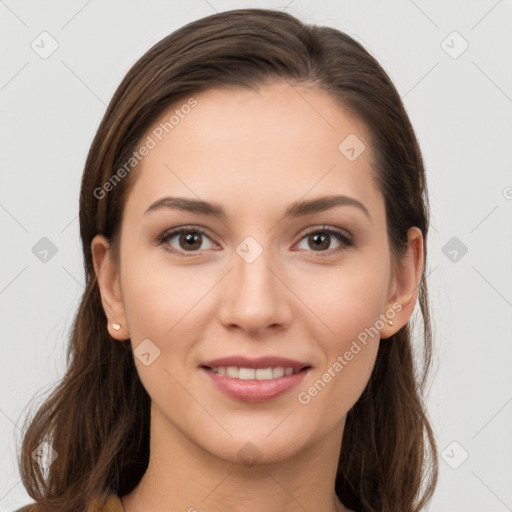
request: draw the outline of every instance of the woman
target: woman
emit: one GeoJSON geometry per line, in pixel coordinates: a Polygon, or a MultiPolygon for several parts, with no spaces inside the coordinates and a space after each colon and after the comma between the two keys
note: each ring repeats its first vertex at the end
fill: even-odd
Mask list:
{"type": "Polygon", "coordinates": [[[23,484],[38,504],[27,510],[158,512],[165,510],[323,511],[420,511],[431,499],[437,480],[437,449],[423,399],[432,349],[425,267],[429,219],[426,180],[420,149],[402,101],[384,70],[360,44],[336,29],[305,24],[281,11],[249,9],[224,12],[192,22],[158,42],[132,67],[114,95],[91,146],[83,176],[80,201],[80,221],[87,285],[73,326],[66,377],[27,426],[19,462],[23,484]],[[422,315],[423,345],[421,376],[413,359],[410,320],[417,301],[422,315]],[[40,464],[32,455],[39,446],[51,447],[51,464],[40,464]]]}

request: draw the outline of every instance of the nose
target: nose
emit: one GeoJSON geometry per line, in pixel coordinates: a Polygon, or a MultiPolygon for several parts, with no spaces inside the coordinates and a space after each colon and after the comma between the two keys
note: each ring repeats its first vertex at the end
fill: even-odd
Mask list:
{"type": "Polygon", "coordinates": [[[227,329],[240,329],[250,336],[260,336],[270,329],[274,331],[288,326],[292,317],[291,308],[289,302],[293,294],[288,290],[284,276],[280,275],[279,267],[270,256],[270,251],[264,250],[254,261],[246,260],[237,253],[233,256],[233,268],[223,281],[223,290],[220,297],[219,316],[221,322],[227,329]]]}

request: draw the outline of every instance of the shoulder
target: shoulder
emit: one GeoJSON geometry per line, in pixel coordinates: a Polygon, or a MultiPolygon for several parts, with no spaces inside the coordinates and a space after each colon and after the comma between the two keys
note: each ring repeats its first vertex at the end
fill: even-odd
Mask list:
{"type": "MultiPolygon", "coordinates": [[[[98,512],[125,512],[121,502],[119,496],[115,494],[111,494],[105,503],[102,508],[98,508],[97,506],[93,504],[90,509],[91,511],[98,512]]],[[[36,502],[30,504],[16,510],[13,512],[31,512],[35,511],[36,502]]]]}

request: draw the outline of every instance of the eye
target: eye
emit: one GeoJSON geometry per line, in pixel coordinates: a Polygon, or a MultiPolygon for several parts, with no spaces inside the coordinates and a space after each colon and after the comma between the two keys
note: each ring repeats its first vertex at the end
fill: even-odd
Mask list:
{"type": "Polygon", "coordinates": [[[215,245],[202,229],[194,227],[188,227],[173,230],[165,233],[157,240],[159,244],[162,244],[166,250],[175,253],[180,253],[185,256],[192,256],[195,254],[182,254],[185,253],[194,253],[199,252],[200,249],[206,249],[211,248],[215,245]],[[210,240],[211,245],[206,247],[202,247],[204,240],[210,240]],[[171,243],[173,239],[177,239],[174,243],[178,245],[177,247],[171,243]]]}
{"type": "Polygon", "coordinates": [[[342,231],[324,226],[317,228],[308,232],[301,240],[305,240],[307,245],[306,250],[312,250],[312,252],[329,253],[327,254],[318,254],[314,256],[326,256],[343,251],[347,247],[353,245],[353,242],[349,235],[342,231]],[[333,237],[338,241],[338,247],[327,251],[323,249],[328,249],[331,244],[333,237]],[[309,248],[313,246],[313,250],[309,248]]]}
{"type": "MultiPolygon", "coordinates": [[[[198,227],[190,226],[171,230],[162,234],[156,241],[159,245],[163,245],[165,250],[177,254],[184,256],[194,256],[194,253],[198,253],[203,249],[212,249],[215,245],[205,231],[198,227]],[[205,241],[209,241],[206,247],[202,247],[205,241]]],[[[309,246],[305,249],[310,252],[321,253],[314,255],[322,257],[331,255],[342,251],[353,244],[351,237],[347,232],[325,226],[321,226],[310,230],[301,240],[305,240],[309,246]],[[336,248],[328,250],[333,238],[339,243],[336,248]]]]}

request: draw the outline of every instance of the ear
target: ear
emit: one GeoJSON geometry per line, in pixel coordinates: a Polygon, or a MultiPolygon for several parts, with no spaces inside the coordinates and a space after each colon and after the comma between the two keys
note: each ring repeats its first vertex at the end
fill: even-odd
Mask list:
{"type": "Polygon", "coordinates": [[[107,326],[109,333],[114,339],[125,340],[130,337],[127,325],[121,291],[118,267],[113,258],[109,241],[102,235],[96,235],[92,241],[91,247],[94,266],[102,301],[103,308],[108,319],[107,326]],[[113,324],[118,324],[121,326],[119,330],[113,329],[113,324]]]}
{"type": "Polygon", "coordinates": [[[406,252],[394,266],[392,281],[390,284],[390,295],[383,318],[385,326],[381,331],[380,339],[387,339],[400,330],[409,320],[414,310],[422,277],[424,262],[424,244],[422,232],[418,227],[411,227],[408,231],[408,248],[406,252]],[[393,325],[389,325],[386,319],[392,320],[393,325]]]}

